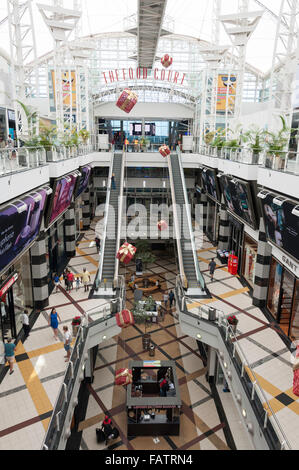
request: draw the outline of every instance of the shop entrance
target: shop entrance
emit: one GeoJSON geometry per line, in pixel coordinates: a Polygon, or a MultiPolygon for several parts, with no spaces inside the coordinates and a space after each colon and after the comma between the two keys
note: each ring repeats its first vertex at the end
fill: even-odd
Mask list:
{"type": "Polygon", "coordinates": [[[238,257],[239,261],[238,272],[240,275],[241,263],[243,248],[243,224],[239,223],[237,220],[230,216],[229,217],[229,225],[230,229],[229,244],[229,252],[234,254],[234,255],[238,257]]]}

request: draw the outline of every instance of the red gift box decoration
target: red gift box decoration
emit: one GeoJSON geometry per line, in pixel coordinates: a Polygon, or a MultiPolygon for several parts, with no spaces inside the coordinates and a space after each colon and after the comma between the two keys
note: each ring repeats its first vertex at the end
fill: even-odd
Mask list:
{"type": "Polygon", "coordinates": [[[122,262],[125,264],[127,264],[131,261],[135,254],[137,250],[134,246],[126,242],[125,242],[119,249],[116,257],[122,262]]]}
{"type": "Polygon", "coordinates": [[[166,54],[162,57],[161,61],[162,65],[166,68],[167,68],[171,65],[172,65],[173,60],[172,56],[171,58],[168,54],[166,54]]]}
{"type": "Polygon", "coordinates": [[[170,150],[168,146],[166,145],[162,145],[159,149],[160,154],[164,157],[168,157],[166,156],[170,155],[170,150]]]}
{"type": "Polygon", "coordinates": [[[116,314],[116,319],[117,325],[121,328],[125,328],[135,323],[134,317],[131,311],[125,309],[120,312],[116,314]]]}
{"type": "Polygon", "coordinates": [[[115,381],[115,385],[128,385],[128,384],[132,383],[132,371],[131,369],[123,368],[116,371],[115,381]]]}
{"type": "Polygon", "coordinates": [[[119,108],[127,113],[129,113],[135,105],[137,103],[138,99],[137,95],[129,89],[125,89],[120,95],[116,104],[119,108]]]}
{"type": "Polygon", "coordinates": [[[159,230],[162,231],[167,229],[168,227],[168,225],[166,221],[162,220],[158,222],[157,225],[159,230]]]}

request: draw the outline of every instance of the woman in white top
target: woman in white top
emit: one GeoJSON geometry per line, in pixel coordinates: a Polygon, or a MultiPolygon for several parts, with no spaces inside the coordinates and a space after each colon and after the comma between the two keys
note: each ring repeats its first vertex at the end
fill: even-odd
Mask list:
{"type": "Polygon", "coordinates": [[[64,336],[64,348],[67,354],[65,357],[65,362],[68,362],[70,358],[71,350],[71,334],[69,331],[67,326],[63,326],[64,336]]]}

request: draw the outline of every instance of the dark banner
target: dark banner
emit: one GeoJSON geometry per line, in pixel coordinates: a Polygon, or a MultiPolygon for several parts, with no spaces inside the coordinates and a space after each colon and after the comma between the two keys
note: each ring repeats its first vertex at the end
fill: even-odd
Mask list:
{"type": "Polygon", "coordinates": [[[47,226],[51,224],[68,208],[71,203],[77,179],[77,174],[70,174],[60,178],[59,178],[54,181],[53,192],[48,208],[46,219],[46,224],[47,226]]]}
{"type": "Polygon", "coordinates": [[[246,222],[250,226],[255,229],[256,227],[256,219],[252,199],[250,185],[248,182],[245,182],[235,178],[231,178],[225,175],[222,175],[221,178],[222,189],[226,205],[229,210],[234,213],[246,222]]]}
{"type": "Polygon", "coordinates": [[[40,189],[35,192],[33,192],[19,200],[14,201],[10,204],[5,206],[0,212],[0,272],[15,259],[22,251],[26,249],[38,235],[47,196],[46,189],[40,189]]]}
{"type": "Polygon", "coordinates": [[[86,190],[91,172],[91,167],[88,165],[81,168],[80,167],[81,176],[79,180],[78,187],[78,188],[76,191],[75,198],[77,198],[86,190]]]}
{"type": "Polygon", "coordinates": [[[291,213],[296,204],[289,201],[284,202],[280,207],[272,201],[275,195],[268,194],[265,199],[261,199],[262,211],[265,224],[266,237],[277,246],[284,250],[296,259],[299,260],[299,218],[291,213]]]}
{"type": "Polygon", "coordinates": [[[202,185],[206,193],[210,195],[215,200],[220,202],[221,198],[221,196],[217,178],[217,174],[215,170],[214,169],[210,169],[204,168],[201,173],[202,183],[202,185]]]}

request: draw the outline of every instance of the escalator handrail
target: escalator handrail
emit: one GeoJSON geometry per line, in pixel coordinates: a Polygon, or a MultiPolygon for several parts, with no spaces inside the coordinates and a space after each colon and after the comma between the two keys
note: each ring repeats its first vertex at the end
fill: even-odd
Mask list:
{"type": "Polygon", "coordinates": [[[101,248],[99,262],[99,267],[97,279],[99,285],[102,280],[103,265],[104,263],[105,245],[107,232],[108,218],[109,207],[110,203],[111,187],[111,183],[114,161],[114,153],[111,153],[111,157],[109,171],[108,179],[107,192],[105,208],[104,225],[104,230],[102,236],[101,244],[101,248]]]}
{"type": "Polygon", "coordinates": [[[124,187],[124,175],[125,171],[126,153],[127,152],[123,151],[122,156],[122,164],[120,178],[119,177],[120,185],[119,197],[118,212],[118,221],[116,241],[115,262],[114,276],[114,280],[113,281],[114,287],[116,287],[118,281],[119,264],[119,260],[116,256],[120,246],[121,234],[122,225],[123,209],[123,201],[124,195],[123,197],[124,187]]]}
{"type": "Polygon", "coordinates": [[[179,146],[177,146],[177,150],[178,162],[180,170],[182,184],[184,196],[187,219],[190,234],[190,238],[192,250],[197,281],[200,283],[202,290],[206,289],[205,288],[205,284],[204,279],[200,271],[197,255],[195,243],[193,230],[190,210],[189,209],[190,205],[189,204],[186,186],[184,173],[181,160],[181,152],[179,146]]]}
{"type": "Polygon", "coordinates": [[[181,245],[181,234],[179,228],[179,223],[177,217],[176,207],[177,207],[175,195],[175,191],[173,177],[171,159],[169,154],[167,157],[168,162],[169,174],[169,178],[172,198],[173,208],[173,214],[174,228],[176,237],[178,257],[180,272],[181,275],[184,280],[185,287],[187,287],[187,279],[185,274],[182,254],[181,245]]]}

